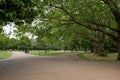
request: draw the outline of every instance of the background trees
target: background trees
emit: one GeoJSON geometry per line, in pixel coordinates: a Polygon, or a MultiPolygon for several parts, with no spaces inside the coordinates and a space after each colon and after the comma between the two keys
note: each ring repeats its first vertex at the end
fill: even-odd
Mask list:
{"type": "Polygon", "coordinates": [[[21,36],[23,37],[20,37],[18,44],[18,49],[22,50],[26,50],[31,48],[31,42],[29,38],[25,36],[21,36]]]}
{"type": "Polygon", "coordinates": [[[40,20],[42,18],[43,21],[47,21],[51,20],[52,23],[58,23],[63,25],[70,24],[76,24],[80,26],[91,30],[100,32],[111,37],[113,40],[117,42],[118,46],[118,59],[120,59],[120,57],[119,34],[120,30],[119,32],[119,3],[120,1],[110,0],[79,0],[75,1],[71,0],[61,0],[59,1],[49,0],[45,2],[44,1],[40,3],[42,4],[43,3],[45,4],[43,8],[45,9],[43,11],[44,17],[43,15],[40,16],[40,20]],[[47,13],[44,12],[45,11],[47,11],[47,13]]]}
{"type": "Polygon", "coordinates": [[[9,38],[3,34],[0,34],[0,49],[3,50],[7,50],[9,48],[9,44],[6,43],[9,43],[9,38]]]}
{"type": "Polygon", "coordinates": [[[10,38],[3,34],[0,34],[0,50],[10,50],[8,49],[17,50],[21,50],[30,49],[31,47],[31,42],[29,38],[25,36],[23,36],[19,39],[14,38],[10,38]]]}

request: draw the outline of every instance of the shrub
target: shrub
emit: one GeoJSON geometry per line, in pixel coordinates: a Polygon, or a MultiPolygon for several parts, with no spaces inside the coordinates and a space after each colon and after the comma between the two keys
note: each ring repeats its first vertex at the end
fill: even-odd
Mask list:
{"type": "Polygon", "coordinates": [[[103,57],[107,57],[109,53],[109,51],[107,50],[105,50],[102,55],[103,57]]]}

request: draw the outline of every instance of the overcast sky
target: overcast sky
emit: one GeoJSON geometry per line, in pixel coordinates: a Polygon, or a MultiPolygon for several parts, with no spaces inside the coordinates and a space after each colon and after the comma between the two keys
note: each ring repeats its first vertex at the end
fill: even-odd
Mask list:
{"type": "MultiPolygon", "coordinates": [[[[3,27],[4,33],[6,34],[11,38],[16,38],[15,35],[16,33],[13,31],[18,29],[15,28],[15,24],[13,23],[11,23],[3,27]]],[[[37,36],[35,36],[33,37],[31,33],[25,33],[25,35],[29,37],[31,40],[32,36],[33,38],[37,38],[37,36]]]]}
{"type": "Polygon", "coordinates": [[[11,37],[15,37],[14,34],[14,30],[16,30],[15,26],[14,28],[15,24],[13,23],[11,23],[3,27],[4,33],[9,35],[11,37]]]}

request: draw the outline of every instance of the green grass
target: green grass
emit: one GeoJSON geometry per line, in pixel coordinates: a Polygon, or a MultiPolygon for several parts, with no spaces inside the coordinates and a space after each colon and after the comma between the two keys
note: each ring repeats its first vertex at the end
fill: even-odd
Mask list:
{"type": "Polygon", "coordinates": [[[54,51],[44,52],[46,51],[30,51],[29,53],[33,55],[42,56],[53,56],[61,54],[65,53],[64,52],[54,51]]]}
{"type": "Polygon", "coordinates": [[[11,56],[10,52],[6,51],[0,51],[0,59],[10,58],[9,57],[11,56]]]}
{"type": "Polygon", "coordinates": [[[116,53],[110,54],[109,53],[107,57],[103,57],[97,56],[93,54],[88,53],[90,54],[84,53],[79,53],[77,56],[81,59],[89,60],[102,61],[111,61],[109,62],[113,61],[117,61],[117,54],[116,53]]]}

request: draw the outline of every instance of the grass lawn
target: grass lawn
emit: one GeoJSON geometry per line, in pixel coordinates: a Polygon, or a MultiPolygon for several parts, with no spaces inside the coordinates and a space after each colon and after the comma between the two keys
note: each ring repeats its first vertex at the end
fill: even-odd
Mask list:
{"type": "Polygon", "coordinates": [[[91,53],[92,54],[88,53],[79,53],[77,56],[81,59],[90,60],[103,61],[118,61],[116,60],[117,58],[117,54],[116,53],[108,54],[108,56],[107,57],[103,57],[97,56],[91,53]]]}
{"type": "Polygon", "coordinates": [[[10,52],[6,51],[0,51],[0,59],[3,59],[7,58],[11,56],[10,52]]]}
{"type": "Polygon", "coordinates": [[[52,56],[62,54],[65,52],[55,51],[51,51],[47,52],[43,51],[30,51],[29,53],[33,55],[42,56],[52,56]]]}

